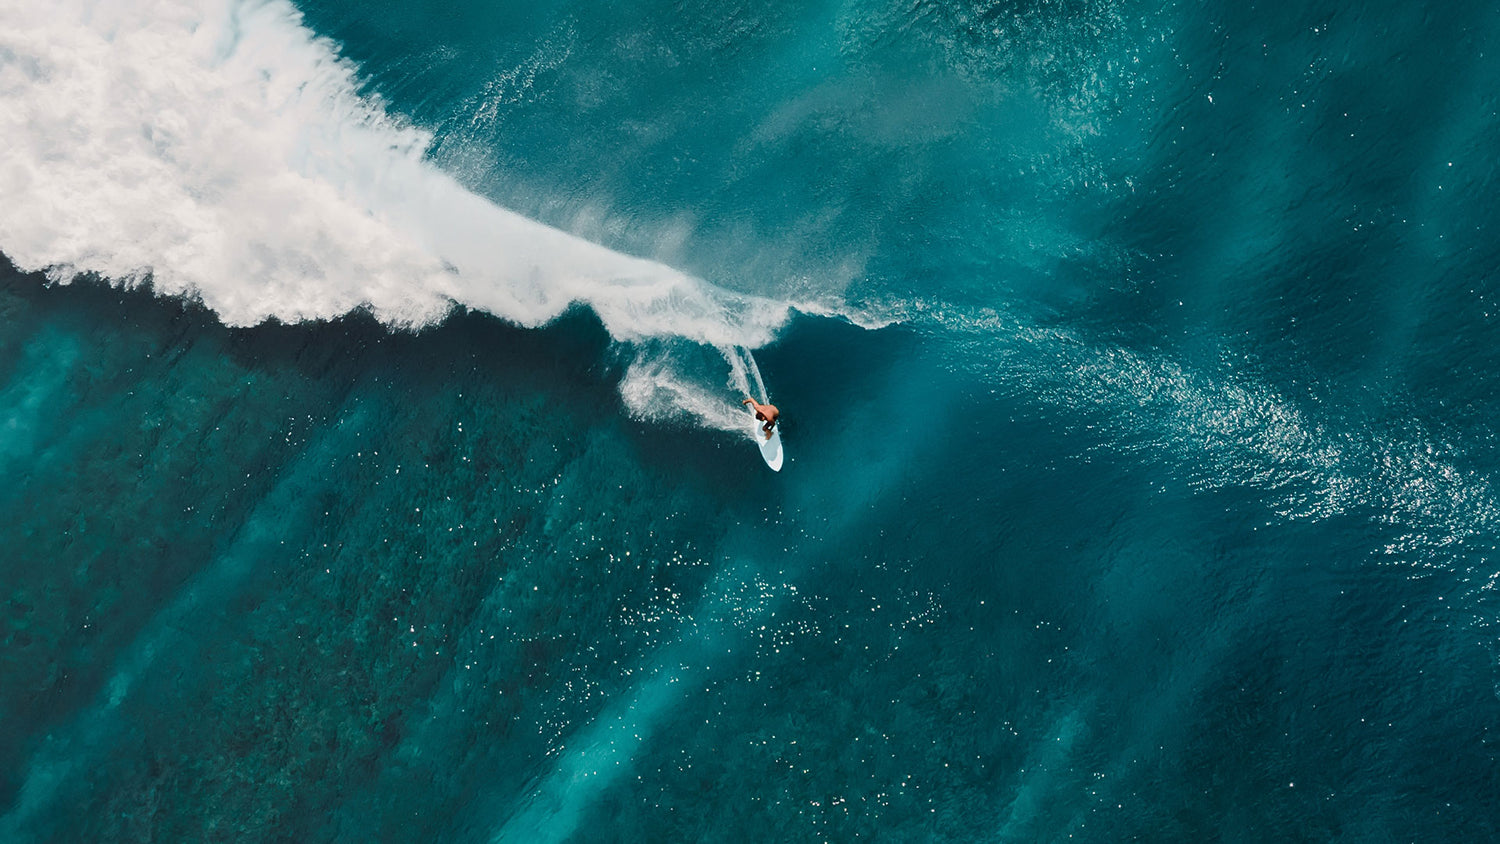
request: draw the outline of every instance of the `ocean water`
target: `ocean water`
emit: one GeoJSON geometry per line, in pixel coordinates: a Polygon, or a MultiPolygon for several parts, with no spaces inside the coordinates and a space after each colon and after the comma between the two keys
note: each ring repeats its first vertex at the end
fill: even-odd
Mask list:
{"type": "Polygon", "coordinates": [[[1132,0],[521,3],[312,0],[0,0],[0,841],[1488,841],[1500,836],[1500,388],[1499,9],[1485,4],[1141,3],[1132,0]],[[765,394],[784,411],[785,469],[764,467],[738,400],[765,394]]]}

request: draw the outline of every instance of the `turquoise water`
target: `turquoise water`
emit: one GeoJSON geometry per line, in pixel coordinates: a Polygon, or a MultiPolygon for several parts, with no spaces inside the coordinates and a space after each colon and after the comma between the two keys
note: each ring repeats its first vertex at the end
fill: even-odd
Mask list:
{"type": "Polygon", "coordinates": [[[1493,8],[1312,5],[1293,9],[1116,2],[738,4],[62,3],[55,9],[0,8],[0,253],[0,841],[222,840],[369,841],[819,840],[1486,841],[1500,833],[1496,618],[1500,555],[1494,138],[1500,16],[1493,8]],[[734,408],[758,379],[784,413],[786,469],[767,471],[734,408]]]}

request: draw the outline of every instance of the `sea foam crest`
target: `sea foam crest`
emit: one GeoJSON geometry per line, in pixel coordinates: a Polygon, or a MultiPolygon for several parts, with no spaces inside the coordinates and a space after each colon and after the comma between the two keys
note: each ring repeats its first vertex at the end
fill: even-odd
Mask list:
{"type": "Polygon", "coordinates": [[[546,323],[578,301],[592,307],[616,340],[680,338],[724,349],[764,345],[789,315],[786,303],[732,293],[653,261],[623,255],[508,211],[466,189],[425,159],[431,136],[390,116],[379,101],[358,94],[355,68],[306,28],[294,7],[283,0],[121,0],[115,2],[0,0],[0,245],[0,251],[25,270],[46,270],[59,281],[87,271],[125,284],[149,277],[158,293],[197,296],[231,325],[330,318],[364,305],[392,325],[419,326],[441,317],[455,301],[528,327],[546,323]]]}

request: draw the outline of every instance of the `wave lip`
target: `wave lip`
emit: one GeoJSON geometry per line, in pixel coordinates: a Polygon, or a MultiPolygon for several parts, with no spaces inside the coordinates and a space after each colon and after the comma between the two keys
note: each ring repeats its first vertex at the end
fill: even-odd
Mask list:
{"type": "Polygon", "coordinates": [[[390,325],[416,327],[438,320],[457,302],[527,327],[547,323],[576,302],[591,306],[617,341],[677,337],[722,348],[764,346],[789,316],[789,304],[730,292],[653,261],[623,255],[506,210],[468,190],[425,159],[432,136],[388,113],[378,98],[359,95],[355,67],[304,26],[299,12],[285,0],[133,0],[121,4],[71,0],[46,5],[0,1],[0,158],[0,249],[22,270],[44,270],[57,282],[88,272],[128,285],[149,278],[158,293],[197,297],[230,325],[332,318],[362,306],[390,325]]]}

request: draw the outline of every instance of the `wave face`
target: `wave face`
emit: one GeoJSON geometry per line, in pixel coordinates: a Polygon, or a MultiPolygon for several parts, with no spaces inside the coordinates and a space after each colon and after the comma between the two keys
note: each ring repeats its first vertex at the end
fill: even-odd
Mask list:
{"type": "MultiPolygon", "coordinates": [[[[1056,67],[1019,69],[1020,92],[996,82],[1016,67],[994,67],[985,44],[953,39],[962,22],[942,19],[918,41],[919,51],[973,73],[908,74],[914,56],[888,52],[882,33],[901,24],[897,9],[837,20],[837,39],[811,45],[754,111],[733,103],[717,119],[734,140],[683,165],[700,178],[658,175],[675,133],[690,133],[701,115],[661,112],[653,97],[682,78],[684,64],[707,71],[726,54],[767,42],[768,28],[795,24],[782,9],[732,35],[689,29],[654,32],[640,16],[550,19],[516,65],[473,63],[448,80],[441,61],[430,62],[412,83],[471,89],[422,121],[389,111],[381,94],[362,90],[355,65],[340,57],[338,43],[315,35],[289,2],[253,0],[99,3],[78,0],[51,9],[16,3],[5,9],[0,124],[7,138],[0,190],[19,199],[0,214],[0,249],[22,270],[42,270],[59,282],[85,274],[199,300],[231,326],[327,319],[364,307],[392,326],[430,326],[456,303],[532,328],[550,322],[575,303],[591,307],[617,341],[655,343],[623,394],[635,414],[650,419],[685,418],[731,431],[743,427],[722,389],[747,390],[733,370],[685,368],[676,339],[717,348],[727,359],[770,341],[793,309],[881,325],[906,314],[906,278],[931,250],[909,240],[912,214],[923,213],[951,244],[988,244],[961,259],[988,277],[1005,268],[1046,271],[1074,234],[1034,231],[1037,207],[1095,165],[1047,161],[1093,131],[1113,86],[1098,74],[1102,53],[1070,57],[1056,67]],[[549,181],[529,195],[516,188],[536,180],[536,165],[507,167],[485,151],[512,149],[508,131],[546,76],[564,73],[571,88],[532,121],[553,131],[526,147],[547,173],[596,174],[599,155],[646,170],[630,187],[608,178],[602,191],[549,181]],[[664,65],[622,104],[588,87],[635,65],[664,65]],[[863,55],[857,66],[819,78],[815,68],[853,50],[863,55]],[[486,193],[587,236],[579,238],[498,205],[486,193]],[[811,143],[810,162],[785,172],[787,148],[811,143]],[[899,190],[872,187],[888,167],[903,172],[899,190]],[[575,62],[570,57],[581,37],[601,48],[575,62]],[[971,148],[958,157],[942,147],[954,138],[971,148]],[[1019,184],[1005,170],[1043,170],[1019,184]],[[635,49],[663,51],[659,60],[629,54],[635,49]],[[594,241],[667,261],[635,258],[594,241]],[[620,67],[593,67],[600,53],[620,67]],[[619,124],[580,122],[579,113],[619,124]]],[[[1045,35],[1082,42],[1084,32],[1051,32],[1058,25],[1121,38],[1117,9],[1089,9],[1081,24],[1030,12],[993,28],[1006,41],[1045,35]]],[[[450,34],[437,26],[406,47],[440,52],[468,45],[420,42],[450,34]]],[[[712,102],[726,81],[712,73],[696,92],[712,102]]],[[[507,37],[525,39],[527,19],[507,37]]]]}
{"type": "Polygon", "coordinates": [[[393,325],[422,326],[442,317],[455,302],[528,327],[545,324],[576,302],[591,306],[617,340],[676,337],[725,347],[763,345],[786,316],[787,305],[729,293],[657,263],[619,254],[512,213],[477,195],[425,160],[432,135],[388,113],[379,98],[359,95],[353,66],[337,57],[335,44],[309,33],[293,6],[280,2],[71,3],[49,8],[14,3],[4,10],[0,126],[7,138],[0,189],[15,199],[0,218],[0,248],[22,269],[44,269],[57,280],[87,273],[127,282],[149,278],[155,291],[198,298],[230,325],[331,318],[363,306],[393,325]]]}
{"type": "MultiPolygon", "coordinates": [[[[1082,179],[1109,179],[1078,141],[1100,132],[1121,80],[1099,75],[1114,60],[1098,48],[1033,67],[1024,53],[997,64],[985,41],[966,43],[960,22],[921,20],[917,53],[955,67],[910,78],[911,56],[884,43],[882,33],[901,25],[897,9],[846,18],[768,82],[768,99],[718,102],[708,130],[666,85],[708,99],[774,56],[755,55],[737,73],[708,67],[738,49],[764,53],[778,29],[803,22],[776,10],[734,35],[651,29],[648,7],[625,19],[570,13],[539,21],[520,14],[499,32],[471,32],[501,64],[445,58],[442,26],[416,31],[402,49],[436,53],[392,89],[431,86],[447,94],[419,96],[416,122],[361,85],[356,66],[305,26],[301,12],[286,2],[148,2],[100,4],[77,0],[49,9],[13,3],[6,10],[3,74],[6,194],[23,199],[0,216],[0,248],[22,270],[45,270],[57,281],[85,273],[199,299],[230,325],[331,318],[363,305],[392,325],[430,325],[456,302],[528,327],[546,323],[577,301],[593,308],[618,340],[677,337],[726,348],[764,345],[793,308],[879,323],[910,296],[906,266],[888,266],[903,251],[929,252],[907,225],[918,211],[946,223],[947,259],[1039,269],[1080,247],[1076,233],[1051,231],[1036,210],[1082,179]],[[638,64],[652,75],[615,99],[586,87],[638,64]],[[602,249],[593,240],[683,264],[712,285],[660,263],[602,249]],[[573,237],[502,208],[484,195],[590,237],[573,237]],[[819,76],[814,67],[853,52],[859,62],[819,76]],[[785,166],[790,146],[806,146],[807,164],[785,166]],[[900,191],[879,183],[888,167],[899,171],[900,191]],[[696,147],[675,155],[674,139],[692,135],[696,147]],[[621,184],[618,169],[645,171],[645,177],[621,184]],[[566,89],[539,103],[542,85],[566,89]],[[682,173],[662,174],[668,154],[682,173]],[[629,52],[668,53],[657,62],[629,52]],[[712,73],[693,81],[688,67],[712,73]]],[[[1114,9],[1104,5],[1074,22],[1037,13],[994,16],[994,39],[1007,43],[1045,36],[1082,42],[1084,29],[1140,59],[1114,9]]],[[[354,9],[316,9],[333,27],[354,9]]],[[[460,41],[445,50],[470,59],[478,48],[460,41]]]]}
{"type": "Polygon", "coordinates": [[[1500,19],[1483,5],[1150,3],[1131,0],[464,2],[0,2],[0,723],[0,840],[672,841],[683,840],[1490,840],[1496,836],[1500,499],[1495,138],[1500,19]],[[764,470],[738,398],[769,391],[784,413],[785,471],[764,470]]]}

